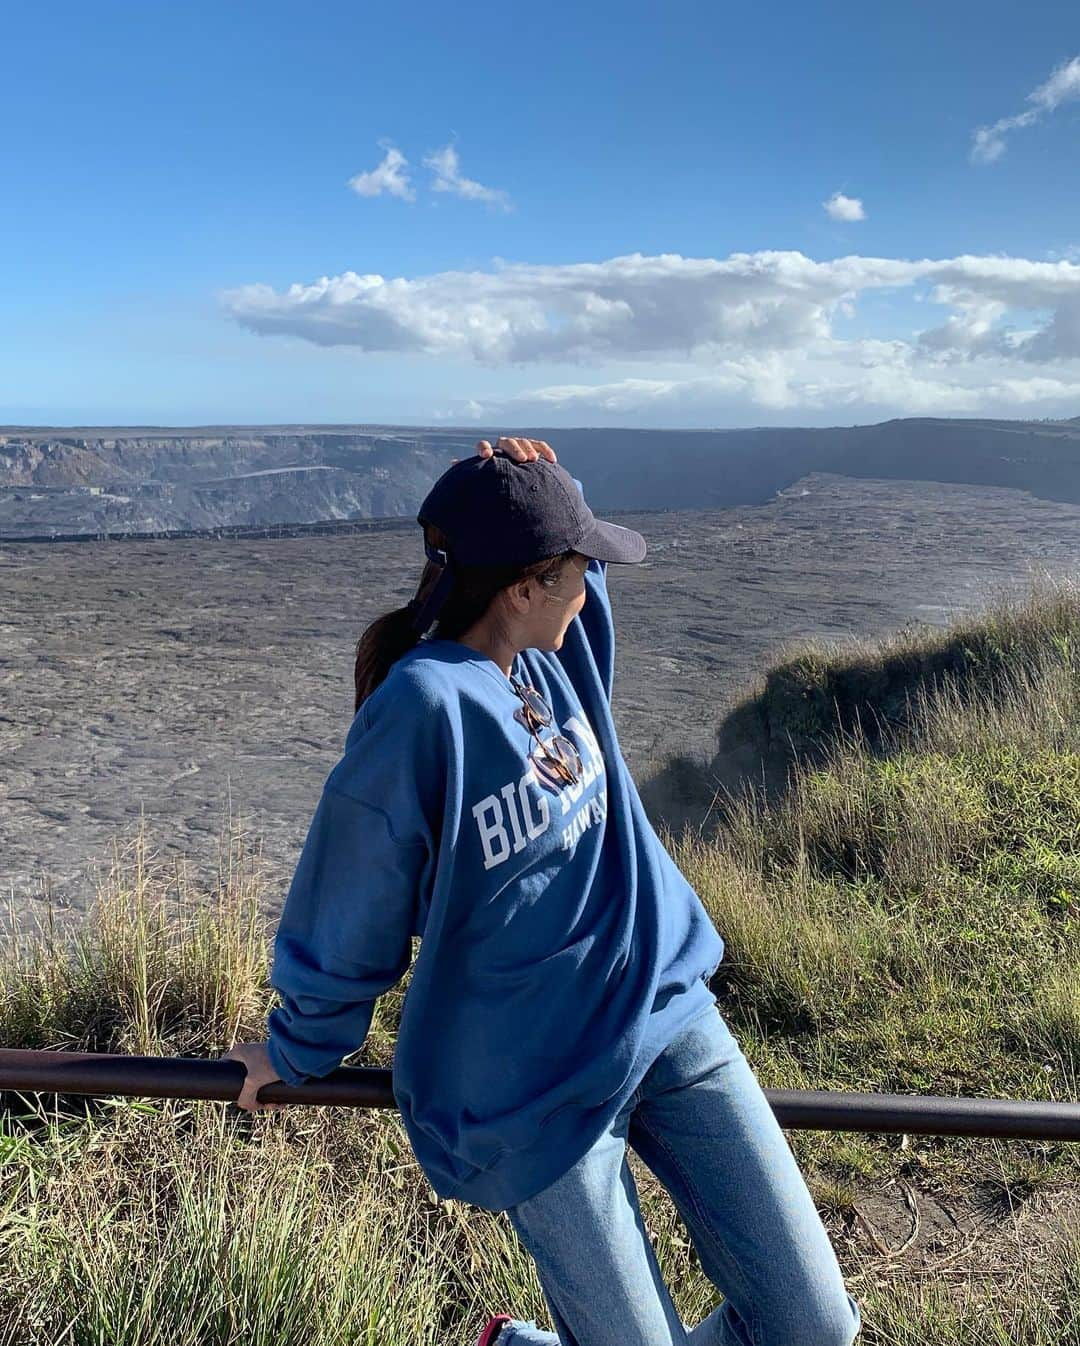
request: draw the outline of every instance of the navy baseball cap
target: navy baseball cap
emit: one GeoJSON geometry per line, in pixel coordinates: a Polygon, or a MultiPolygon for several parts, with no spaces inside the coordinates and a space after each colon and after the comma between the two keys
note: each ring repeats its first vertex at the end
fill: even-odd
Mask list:
{"type": "Polygon", "coordinates": [[[566,468],[543,457],[521,461],[510,457],[504,450],[496,449],[491,456],[473,456],[453,464],[436,482],[416,515],[418,524],[434,524],[450,539],[445,550],[424,542],[429,559],[445,568],[442,576],[423,606],[413,599],[414,626],[421,634],[430,627],[452,587],[454,565],[526,564],[570,550],[598,560],[619,564],[638,563],[646,557],[647,543],[641,533],[594,517],[566,468]]]}

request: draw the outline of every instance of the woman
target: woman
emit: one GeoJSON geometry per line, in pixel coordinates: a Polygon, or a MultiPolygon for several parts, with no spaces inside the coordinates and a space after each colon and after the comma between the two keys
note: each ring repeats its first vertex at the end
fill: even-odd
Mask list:
{"type": "Polygon", "coordinates": [[[610,711],[615,647],[605,565],[641,562],[647,547],[641,534],[595,518],[547,442],[502,437],[442,474],[418,513],[429,559],[415,599],[372,624],[357,645],[355,714],[341,759],[327,778],[278,923],[271,980],[283,1003],[269,1015],[267,1043],[235,1044],[226,1055],[248,1068],[238,1106],[255,1112],[261,1085],[325,1076],[363,1045],[377,997],[398,982],[410,966],[412,935],[422,936],[404,1003],[394,1059],[393,1092],[417,1159],[437,1194],[505,1212],[534,1262],[558,1335],[500,1312],[483,1327],[476,1346],[681,1346],[851,1346],[860,1318],[791,1151],[708,987],[724,947],[703,906],[652,829],[619,748],[610,711]],[[692,1332],[679,1320],[645,1231],[626,1154],[627,1141],[664,1184],[688,1228],[703,1269],[726,1300],[692,1332]]]}

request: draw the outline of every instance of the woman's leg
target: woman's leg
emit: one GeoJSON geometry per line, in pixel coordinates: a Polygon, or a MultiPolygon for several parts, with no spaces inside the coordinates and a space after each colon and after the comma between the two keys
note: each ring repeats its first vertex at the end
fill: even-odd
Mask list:
{"type": "Polygon", "coordinates": [[[783,1132],[738,1045],[715,1006],[674,1039],[646,1073],[629,1126],[629,1143],[669,1192],[689,1232],[704,1272],[725,1297],[725,1302],[689,1333],[690,1346],[850,1346],[860,1327],[859,1310],[845,1290],[835,1254],[783,1132]]]}
{"type": "Polygon", "coordinates": [[[556,1333],[538,1330],[533,1322],[518,1320],[504,1325],[496,1346],[686,1346],[687,1335],[664,1283],[641,1214],[635,1180],[625,1157],[628,1119],[639,1096],[636,1092],[605,1134],[580,1161],[542,1192],[506,1211],[521,1242],[533,1258],[556,1333]]]}

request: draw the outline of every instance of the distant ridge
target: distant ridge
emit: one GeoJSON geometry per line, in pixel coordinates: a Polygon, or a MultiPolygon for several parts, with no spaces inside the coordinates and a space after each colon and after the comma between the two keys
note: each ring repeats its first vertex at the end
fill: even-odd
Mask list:
{"type": "MultiPolygon", "coordinates": [[[[454,458],[474,453],[476,439],[504,433],[503,428],[365,425],[129,427],[0,427],[0,539],[127,533],[157,533],[414,517],[425,494],[454,458]]],[[[1048,500],[1080,503],[1080,416],[1065,421],[903,417],[871,425],[823,428],[675,429],[510,427],[511,432],[552,442],[563,465],[584,482],[594,510],[706,509],[762,504],[812,471],[864,478],[950,482],[1021,489],[1048,500]]]]}

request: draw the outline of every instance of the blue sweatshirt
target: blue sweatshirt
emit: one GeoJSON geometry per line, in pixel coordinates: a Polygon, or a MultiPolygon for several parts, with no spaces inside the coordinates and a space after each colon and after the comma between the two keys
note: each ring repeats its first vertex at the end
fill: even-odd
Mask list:
{"type": "Polygon", "coordinates": [[[285,901],[275,940],[271,982],[283,1002],[268,1016],[269,1058],[283,1082],[294,1084],[330,1073],[363,1045],[377,999],[412,968],[393,1057],[393,1093],[418,1162],[437,1195],[499,1211],[537,1194],[578,1161],[603,1132],[675,1033],[717,1001],[706,982],[721,961],[724,945],[700,900],[656,836],[621,754],[611,713],[615,642],[604,563],[592,559],[585,574],[587,597],[557,652],[530,648],[514,656],[514,676],[540,690],[558,722],[540,732],[573,740],[584,768],[577,785],[553,783],[533,759],[540,753],[511,684],[496,662],[456,640],[425,639],[400,658],[355,714],[342,755],[326,780],[285,901]],[[414,962],[411,936],[421,937],[414,962]]]}

